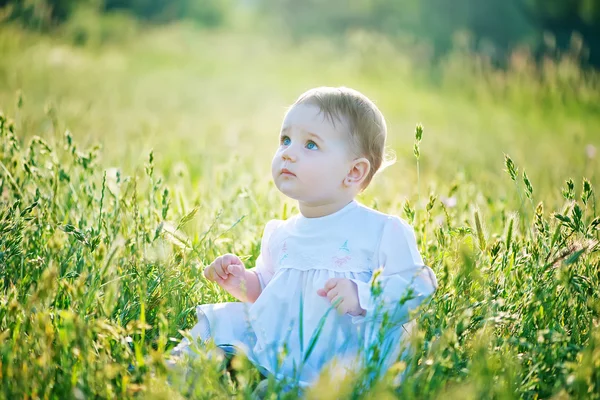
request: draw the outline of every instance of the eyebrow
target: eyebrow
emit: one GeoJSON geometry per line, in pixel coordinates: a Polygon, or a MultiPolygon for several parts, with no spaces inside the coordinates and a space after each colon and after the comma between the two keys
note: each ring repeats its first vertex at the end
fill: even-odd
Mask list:
{"type": "MultiPolygon", "coordinates": [[[[324,141],[320,136],[316,134],[311,132],[307,132],[308,135],[317,139],[323,142],[325,142],[324,141]]],[[[286,127],[281,130],[281,133],[287,133],[289,131],[289,127],[286,127]]]]}

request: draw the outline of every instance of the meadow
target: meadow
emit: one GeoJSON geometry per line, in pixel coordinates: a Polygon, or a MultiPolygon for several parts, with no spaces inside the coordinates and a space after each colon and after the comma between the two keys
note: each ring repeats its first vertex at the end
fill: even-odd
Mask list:
{"type": "MultiPolygon", "coordinates": [[[[371,370],[348,378],[330,374],[303,395],[308,398],[529,399],[600,398],[600,269],[597,191],[600,174],[600,77],[577,66],[578,46],[558,61],[545,60],[537,69],[527,51],[515,52],[507,70],[495,70],[485,59],[460,49],[435,62],[426,51],[363,32],[354,32],[339,42],[317,38],[302,42],[248,31],[200,30],[185,24],[123,32],[119,39],[77,45],[72,33],[43,35],[8,25],[0,26],[0,390],[1,398],[249,398],[259,378],[243,359],[235,360],[236,378],[222,372],[219,362],[202,355],[187,375],[167,372],[163,356],[195,322],[195,305],[234,300],[222,290],[202,278],[202,268],[227,251],[242,256],[251,267],[258,254],[263,226],[269,219],[290,217],[298,208],[275,189],[270,176],[270,160],[278,143],[278,132],[286,107],[308,88],[321,85],[354,87],[374,99],[388,120],[389,148],[396,153],[397,162],[378,175],[359,201],[413,223],[423,257],[436,273],[440,286],[431,302],[420,310],[411,359],[398,362],[375,381],[371,370]]],[[[271,380],[268,393],[275,399],[282,386],[271,380]]],[[[282,398],[298,397],[291,391],[282,398]]]]}

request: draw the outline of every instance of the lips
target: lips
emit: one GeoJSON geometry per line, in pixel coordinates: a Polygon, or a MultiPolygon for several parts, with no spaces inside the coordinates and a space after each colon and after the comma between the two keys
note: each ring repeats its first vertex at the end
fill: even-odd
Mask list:
{"type": "Polygon", "coordinates": [[[297,176],[296,175],[287,169],[285,168],[284,167],[281,171],[281,175],[293,176],[297,176]]]}

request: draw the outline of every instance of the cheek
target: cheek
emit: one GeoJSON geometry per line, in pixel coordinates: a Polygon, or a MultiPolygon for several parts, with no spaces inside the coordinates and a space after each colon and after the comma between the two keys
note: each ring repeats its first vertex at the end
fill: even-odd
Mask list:
{"type": "Polygon", "coordinates": [[[273,170],[279,166],[281,162],[281,158],[279,150],[275,151],[275,152],[271,161],[271,166],[273,170]]]}
{"type": "Polygon", "coordinates": [[[310,176],[315,184],[326,188],[334,188],[339,181],[341,168],[330,160],[326,159],[320,159],[318,160],[311,160],[314,162],[306,163],[304,171],[305,175],[310,175],[310,176]]]}
{"type": "Polygon", "coordinates": [[[273,180],[276,180],[277,176],[277,173],[276,173],[278,169],[277,165],[277,163],[278,165],[276,156],[275,158],[273,158],[271,166],[271,172],[273,180]]]}

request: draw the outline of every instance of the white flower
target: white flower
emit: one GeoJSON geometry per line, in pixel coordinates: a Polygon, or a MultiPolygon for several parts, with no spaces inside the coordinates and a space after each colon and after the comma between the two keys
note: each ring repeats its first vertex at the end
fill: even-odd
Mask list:
{"type": "Polygon", "coordinates": [[[120,184],[119,180],[120,176],[120,172],[118,168],[110,168],[106,170],[106,185],[110,192],[116,197],[118,197],[120,190],[120,184]]]}
{"type": "Polygon", "coordinates": [[[446,207],[451,208],[455,207],[457,205],[457,201],[455,196],[453,196],[448,198],[444,197],[441,198],[441,201],[446,207]]]}
{"type": "Polygon", "coordinates": [[[439,215],[435,217],[434,221],[436,225],[441,226],[443,225],[445,220],[443,216],[439,215]]]}
{"type": "Polygon", "coordinates": [[[596,147],[591,144],[588,144],[586,147],[586,154],[589,159],[591,159],[595,158],[597,150],[596,151],[596,147]]]}
{"type": "Polygon", "coordinates": [[[189,172],[186,164],[182,162],[178,162],[173,165],[172,170],[172,174],[177,177],[182,178],[187,177],[189,176],[189,172]]]}

